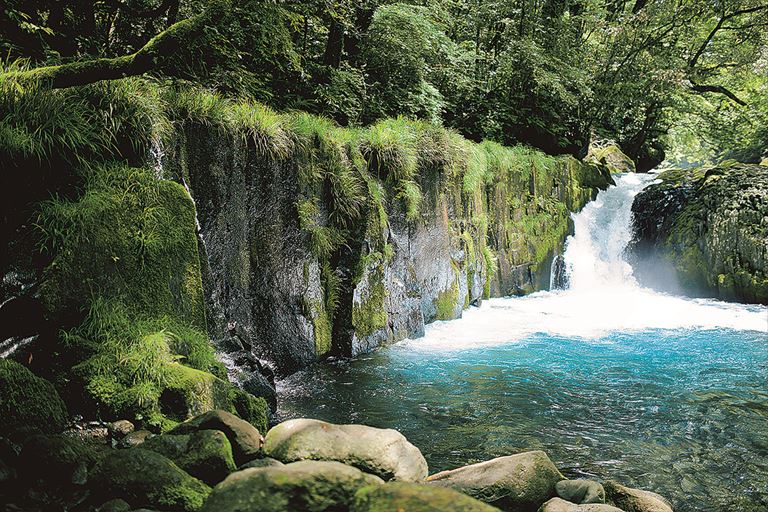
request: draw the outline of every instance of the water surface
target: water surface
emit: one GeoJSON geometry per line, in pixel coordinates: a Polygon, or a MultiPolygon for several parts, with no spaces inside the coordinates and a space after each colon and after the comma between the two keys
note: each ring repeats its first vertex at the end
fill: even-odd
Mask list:
{"type": "Polygon", "coordinates": [[[410,340],[354,360],[321,365],[280,382],[281,418],[313,417],[337,423],[359,423],[397,429],[422,450],[433,472],[531,449],[544,449],[567,476],[617,480],[627,485],[654,490],[674,500],[677,511],[768,511],[768,312],[767,308],[661,294],[637,285],[623,252],[631,236],[629,208],[633,197],[655,177],[628,175],[574,217],[575,234],[569,241],[565,256],[570,288],[518,298],[494,299],[467,311],[461,320],[431,324],[423,338],[410,340]]]}

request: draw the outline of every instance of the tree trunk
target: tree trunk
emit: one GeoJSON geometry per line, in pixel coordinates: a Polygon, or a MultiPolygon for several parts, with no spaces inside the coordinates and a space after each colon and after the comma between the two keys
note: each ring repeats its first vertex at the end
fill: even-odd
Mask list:
{"type": "Polygon", "coordinates": [[[230,0],[214,0],[205,11],[188,19],[176,23],[150,40],[144,47],[132,54],[114,58],[102,58],[59,65],[42,67],[26,71],[16,71],[0,74],[0,80],[15,80],[19,82],[39,83],[40,86],[54,89],[85,85],[104,80],[116,79],[143,74],[161,68],[166,60],[193,41],[195,36],[207,25],[220,19],[230,7],[230,0]]]}

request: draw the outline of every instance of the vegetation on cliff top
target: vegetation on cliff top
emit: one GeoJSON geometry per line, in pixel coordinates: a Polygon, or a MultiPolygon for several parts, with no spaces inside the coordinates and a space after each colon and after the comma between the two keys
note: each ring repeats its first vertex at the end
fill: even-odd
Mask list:
{"type": "Polygon", "coordinates": [[[754,160],[766,146],[765,16],[768,5],[758,0],[730,0],[718,3],[634,1],[492,1],[476,4],[462,0],[436,0],[412,4],[377,0],[363,2],[306,0],[280,4],[250,0],[177,0],[88,4],[45,0],[32,3],[13,0],[0,15],[0,51],[12,59],[29,59],[36,70],[15,70],[5,78],[45,80],[49,85],[62,86],[148,72],[157,76],[190,79],[217,90],[247,96],[280,109],[297,109],[331,117],[343,125],[369,124],[384,118],[404,115],[445,124],[473,140],[490,139],[506,144],[527,143],[550,152],[575,154],[586,148],[591,133],[617,140],[624,151],[644,169],[661,160],[665,146],[677,157],[683,149],[699,149],[699,159],[730,153],[754,160]],[[707,135],[693,141],[691,134],[707,135]]]}

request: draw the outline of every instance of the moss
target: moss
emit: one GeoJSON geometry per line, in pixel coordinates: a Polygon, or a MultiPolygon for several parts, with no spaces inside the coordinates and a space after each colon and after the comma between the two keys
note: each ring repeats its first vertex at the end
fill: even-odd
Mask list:
{"type": "Polygon", "coordinates": [[[388,315],[384,307],[387,292],[383,281],[384,277],[383,272],[384,256],[380,253],[373,253],[361,259],[357,288],[362,291],[360,301],[353,303],[352,322],[356,334],[361,337],[369,336],[387,325],[388,315]]]}
{"type": "Polygon", "coordinates": [[[634,161],[625,154],[622,151],[615,143],[610,143],[599,146],[590,146],[586,160],[604,164],[608,169],[611,174],[625,173],[632,172],[636,172],[636,167],[634,161]]]}
{"type": "Polygon", "coordinates": [[[109,499],[119,496],[137,507],[157,508],[174,512],[194,512],[200,509],[211,490],[207,485],[187,474],[167,458],[155,452],[138,448],[124,450],[116,450],[96,465],[89,479],[92,489],[100,498],[109,499]]]}
{"type": "Polygon", "coordinates": [[[232,446],[224,433],[216,430],[202,430],[186,435],[175,435],[167,434],[151,438],[141,445],[142,449],[156,452],[168,458],[189,474],[209,485],[215,485],[237,469],[233,457],[232,446]]]}
{"type": "Polygon", "coordinates": [[[435,320],[449,320],[455,318],[455,310],[459,300],[459,286],[455,275],[454,279],[448,289],[439,293],[434,302],[435,312],[435,320]]]}
{"type": "Polygon", "coordinates": [[[332,326],[327,311],[322,308],[322,303],[313,304],[313,309],[314,313],[311,319],[313,324],[313,329],[315,344],[316,356],[323,356],[330,352],[332,339],[332,326]]]}
{"type": "Polygon", "coordinates": [[[454,490],[430,485],[401,482],[389,482],[382,486],[369,486],[360,488],[356,493],[354,502],[350,510],[354,512],[387,512],[391,511],[426,512],[494,512],[499,510],[494,507],[454,490]]]}
{"type": "Polygon", "coordinates": [[[14,361],[6,359],[0,359],[0,416],[2,420],[0,424],[0,435],[11,435],[16,431],[33,426],[47,432],[55,432],[63,428],[68,418],[66,407],[51,383],[35,375],[25,367],[14,361]]]}

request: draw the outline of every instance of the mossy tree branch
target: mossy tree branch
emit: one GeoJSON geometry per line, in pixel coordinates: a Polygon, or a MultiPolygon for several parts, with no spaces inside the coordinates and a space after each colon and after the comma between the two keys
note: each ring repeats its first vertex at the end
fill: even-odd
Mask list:
{"type": "Polygon", "coordinates": [[[180,50],[192,43],[195,37],[207,26],[216,23],[231,7],[231,0],[212,0],[208,7],[199,14],[175,23],[149,41],[140,49],[133,54],[112,58],[101,58],[52,66],[46,66],[24,71],[14,71],[0,74],[0,80],[11,80],[23,83],[38,83],[43,87],[57,89],[85,85],[104,80],[110,80],[139,75],[159,69],[180,50]]]}

